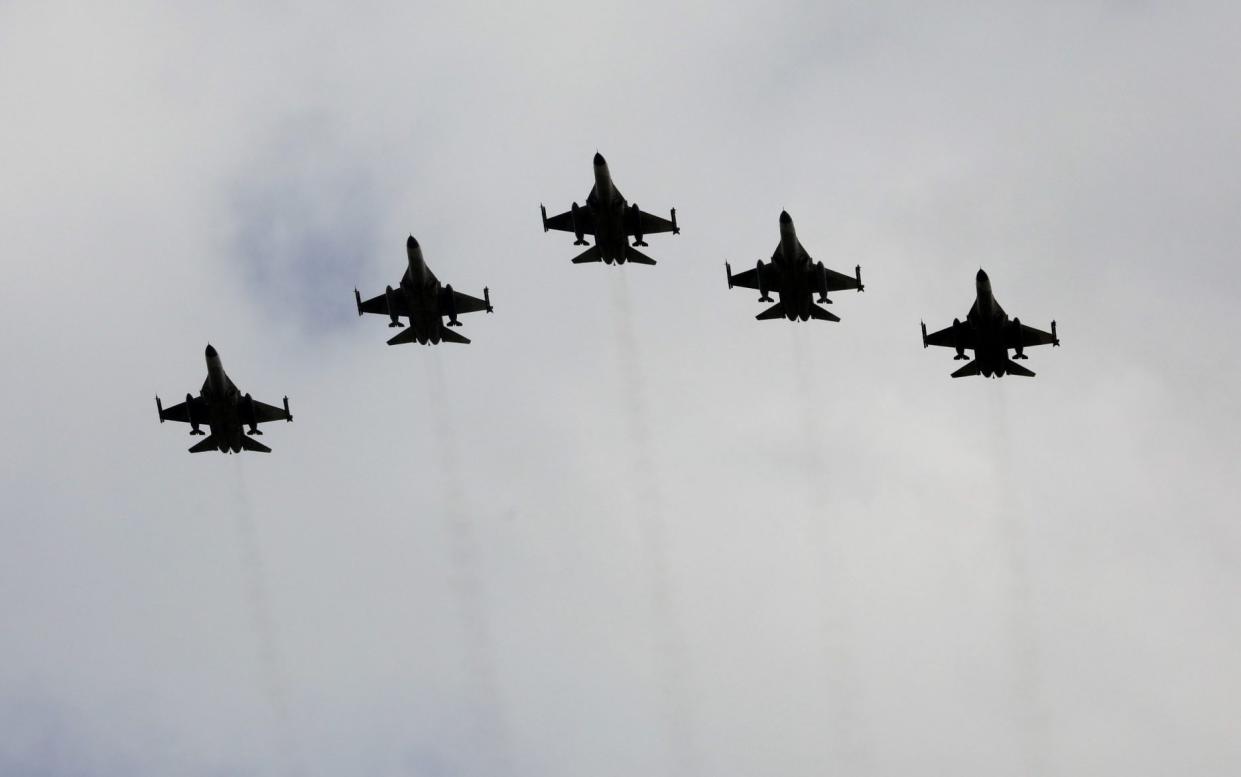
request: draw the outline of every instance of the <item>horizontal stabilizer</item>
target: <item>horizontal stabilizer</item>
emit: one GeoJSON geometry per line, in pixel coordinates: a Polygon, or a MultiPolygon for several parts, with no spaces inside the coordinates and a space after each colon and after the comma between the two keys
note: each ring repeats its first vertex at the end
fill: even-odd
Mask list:
{"type": "Polygon", "coordinates": [[[631,247],[627,247],[625,252],[626,260],[631,263],[650,265],[655,265],[657,261],[631,247]]]}
{"type": "Polygon", "coordinates": [[[418,342],[417,329],[413,326],[411,321],[411,326],[404,329],[395,336],[386,341],[389,346],[394,345],[418,342]]]}
{"type": "Polygon", "coordinates": [[[975,359],[951,374],[951,377],[955,378],[978,375],[980,371],[976,360],[975,359]]]}
{"type": "Polygon", "coordinates": [[[197,453],[210,451],[218,449],[218,444],[212,435],[207,435],[195,445],[188,449],[190,453],[197,453]]]}
{"type": "Polygon", "coordinates": [[[451,343],[466,344],[470,343],[470,339],[460,334],[454,329],[447,327],[443,327],[441,335],[442,342],[451,343]]]}
{"type": "Polygon", "coordinates": [[[1034,377],[1036,373],[1021,365],[1011,360],[1007,360],[1006,367],[1005,369],[1007,374],[1028,377],[1034,377]]]}
{"type": "Polygon", "coordinates": [[[781,301],[756,316],[756,320],[768,320],[782,318],[786,317],[784,303],[781,301]]]}
{"type": "Polygon", "coordinates": [[[810,307],[811,318],[833,322],[839,322],[840,318],[834,314],[819,306],[812,303],[810,307]]]}
{"type": "Polygon", "coordinates": [[[269,453],[271,449],[255,440],[250,436],[242,434],[241,439],[241,445],[244,450],[269,453]]]}
{"type": "Polygon", "coordinates": [[[577,264],[603,261],[600,252],[597,246],[592,246],[588,249],[572,259],[572,263],[577,264]]]}
{"type": "MultiPolygon", "coordinates": [[[[412,326],[404,330],[386,342],[390,345],[395,345],[413,343],[419,342],[417,330],[412,326]]],[[[446,342],[463,344],[467,344],[471,341],[464,336],[459,334],[454,330],[445,325],[441,330],[441,341],[446,342]]]]}

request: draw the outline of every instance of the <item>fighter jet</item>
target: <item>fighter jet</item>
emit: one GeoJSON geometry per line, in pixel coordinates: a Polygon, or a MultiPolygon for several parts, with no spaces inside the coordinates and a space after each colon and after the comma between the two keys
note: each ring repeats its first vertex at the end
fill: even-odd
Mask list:
{"type": "Polygon", "coordinates": [[[292,422],[287,395],[283,400],[283,409],[254,400],[249,393],[242,395],[225,372],[216,350],[209,344],[206,348],[207,377],[197,398],[187,394],[184,402],[165,409],[158,395],[156,401],[160,422],[171,421],[190,423],[190,435],[205,435],[204,439],[189,449],[192,454],[216,449],[223,453],[244,451],[271,452],[270,448],[252,439],[249,435],[261,435],[258,424],[281,420],[292,422]],[[200,430],[200,424],[208,424],[210,435],[200,430]],[[243,428],[246,424],[251,428],[244,434],[243,428]]]}
{"type": "Polygon", "coordinates": [[[385,315],[391,317],[390,328],[399,328],[404,326],[399,320],[402,315],[410,319],[410,327],[388,340],[389,345],[406,343],[435,344],[446,342],[466,344],[471,341],[449,328],[461,326],[457,315],[479,311],[493,312],[488,289],[483,288],[483,300],[453,290],[452,285],[442,286],[425,262],[418,241],[411,235],[407,241],[408,266],[396,290],[388,285],[384,293],[364,302],[355,287],[355,293],[358,315],[366,313],[385,315]],[[445,315],[449,319],[446,326],[442,320],[445,315]]]}
{"type": "Polygon", "coordinates": [[[981,268],[976,275],[976,299],[965,320],[955,319],[951,326],[928,335],[925,323],[921,324],[924,349],[931,345],[955,348],[957,352],[953,360],[967,360],[965,349],[973,349],[976,357],[951,375],[955,378],[980,374],[989,377],[1000,377],[1006,374],[1033,377],[1034,372],[1008,358],[1008,349],[1014,349],[1013,360],[1025,360],[1024,348],[1046,344],[1060,346],[1054,319],[1049,333],[1024,325],[1016,318],[1010,319],[993,296],[990,282],[986,273],[981,268]]]}
{"type": "Polygon", "coordinates": [[[781,300],[755,317],[759,320],[786,318],[791,321],[814,319],[839,322],[840,318],[818,305],[831,303],[827,296],[830,291],[853,289],[864,291],[858,264],[852,277],[827,269],[822,262],[814,262],[797,238],[792,219],[785,210],[779,216],[780,241],[768,265],[758,260],[754,269],[734,275],[728,262],[726,268],[729,288],[740,286],[758,290],[760,294],[759,302],[769,303],[773,301],[768,292],[775,290],[781,300]],[[818,293],[817,305],[812,295],[818,293]]]}
{"type": "Polygon", "coordinates": [[[634,247],[647,247],[644,236],[664,232],[679,234],[675,208],[671,209],[669,220],[641,211],[637,204],[630,205],[612,182],[607,163],[601,154],[596,153],[593,160],[595,183],[583,206],[573,202],[569,211],[549,218],[545,207],[540,205],[544,231],[555,230],[575,233],[575,246],[588,245],[584,235],[593,235],[596,243],[571,260],[576,264],[595,262],[622,264],[629,262],[650,265],[656,264],[655,260],[638,251],[634,247]],[[628,243],[631,235],[635,238],[632,246],[628,243]]]}

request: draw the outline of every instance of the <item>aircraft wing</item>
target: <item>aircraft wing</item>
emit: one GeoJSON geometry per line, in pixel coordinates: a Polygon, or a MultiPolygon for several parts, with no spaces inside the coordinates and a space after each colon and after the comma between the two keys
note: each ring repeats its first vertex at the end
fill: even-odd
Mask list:
{"type": "MultiPolygon", "coordinates": [[[[545,217],[543,221],[545,230],[558,230],[572,233],[576,232],[572,210],[550,217],[545,217]]],[[[590,207],[579,207],[577,213],[577,226],[584,235],[595,235],[595,227],[593,213],[590,207]]]]}
{"type": "MultiPolygon", "coordinates": [[[[729,278],[731,286],[740,286],[753,289],[760,290],[759,278],[757,268],[753,268],[734,275],[730,274],[729,278]]],[[[779,266],[773,262],[763,265],[762,273],[764,282],[763,286],[769,291],[780,286],[781,273],[779,266]]]]}
{"type": "MultiPolygon", "coordinates": [[[[454,290],[451,292],[453,299],[453,308],[457,314],[462,314],[481,311],[491,311],[492,307],[488,299],[480,299],[454,290]]],[[[445,296],[450,292],[445,288],[441,290],[441,294],[445,296]]],[[[446,298],[443,302],[447,302],[446,298]]]]}
{"type": "Polygon", "coordinates": [[[641,234],[643,236],[666,232],[679,233],[679,228],[676,223],[658,216],[639,210],[637,224],[629,223],[627,231],[629,235],[641,234]]]}
{"type": "Polygon", "coordinates": [[[847,275],[825,268],[827,279],[827,287],[829,292],[834,291],[854,289],[860,288],[860,285],[856,277],[847,275]]]}
{"type": "Polygon", "coordinates": [[[370,313],[388,316],[394,313],[398,316],[410,316],[404,293],[394,290],[393,299],[393,304],[397,309],[393,312],[389,310],[387,293],[382,294],[365,301],[359,300],[358,304],[359,316],[363,313],[370,313]]]}
{"type": "Polygon", "coordinates": [[[1054,332],[1050,333],[1022,324],[1017,325],[1008,327],[1005,339],[1007,348],[1024,347],[1030,347],[1040,345],[1059,345],[1058,337],[1054,332]]]}
{"type": "Polygon", "coordinates": [[[188,402],[182,402],[167,408],[160,407],[160,421],[172,421],[186,423],[190,423],[190,412],[200,422],[205,422],[207,418],[207,402],[201,397],[191,397],[188,402]]]}
{"type": "Polygon", "coordinates": [[[960,340],[954,327],[950,326],[930,334],[924,335],[924,344],[951,348],[974,349],[975,347],[973,328],[964,324],[959,328],[960,340]]]}
{"type": "Polygon", "coordinates": [[[292,420],[291,414],[287,412],[285,407],[278,407],[261,402],[257,400],[252,400],[255,416],[256,423],[266,423],[276,421],[292,420]]]}

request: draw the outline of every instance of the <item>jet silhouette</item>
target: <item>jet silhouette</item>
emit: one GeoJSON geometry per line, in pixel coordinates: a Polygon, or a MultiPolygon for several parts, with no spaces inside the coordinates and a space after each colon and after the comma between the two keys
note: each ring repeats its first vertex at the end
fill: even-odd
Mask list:
{"type": "Polygon", "coordinates": [[[798,240],[792,218],[783,210],[779,216],[780,241],[768,265],[758,260],[754,269],[734,275],[728,262],[726,268],[729,288],[740,286],[758,290],[760,294],[759,302],[769,303],[773,301],[768,292],[775,291],[780,297],[779,302],[756,316],[758,320],[782,318],[805,321],[811,319],[839,322],[840,318],[818,305],[831,303],[827,296],[832,291],[851,289],[864,290],[860,273],[860,265],[855,268],[855,276],[851,277],[826,268],[823,264],[812,259],[798,240]],[[818,304],[811,298],[814,293],[819,295],[818,304]]]}
{"type": "Polygon", "coordinates": [[[675,208],[671,209],[669,220],[641,211],[637,204],[629,204],[613,183],[607,163],[602,154],[596,153],[593,160],[595,183],[582,208],[574,201],[569,211],[549,218],[545,207],[540,205],[544,231],[555,230],[574,233],[576,246],[588,245],[584,235],[592,235],[596,243],[571,261],[576,264],[595,262],[622,264],[628,262],[651,265],[657,264],[655,260],[636,250],[636,246],[647,247],[644,236],[664,232],[679,234],[675,208]],[[629,244],[629,235],[635,238],[633,245],[629,244]]]}
{"type": "Polygon", "coordinates": [[[367,313],[390,316],[389,328],[403,328],[400,317],[409,317],[410,327],[388,340],[389,345],[406,343],[435,344],[442,342],[468,344],[469,339],[453,331],[450,327],[460,327],[457,315],[479,311],[494,312],[490,301],[488,288],[483,289],[483,300],[455,291],[451,285],[443,286],[425,263],[419,242],[412,235],[407,238],[407,267],[396,289],[389,285],[383,294],[364,301],[355,287],[355,298],[359,317],[367,313]],[[441,319],[445,316],[449,317],[446,325],[441,319]]]}
{"type": "Polygon", "coordinates": [[[957,352],[953,360],[966,360],[965,350],[973,350],[976,357],[951,375],[955,378],[980,374],[989,377],[1000,377],[1006,374],[1033,377],[1034,372],[1008,358],[1008,349],[1014,349],[1014,360],[1025,360],[1024,348],[1046,344],[1060,346],[1054,319],[1049,333],[1024,325],[1016,318],[1010,319],[993,296],[989,277],[981,268],[976,275],[976,299],[965,320],[955,319],[951,326],[928,335],[925,323],[921,324],[924,349],[932,345],[955,348],[957,352]]]}
{"type": "Polygon", "coordinates": [[[190,423],[190,435],[205,435],[203,440],[188,449],[192,454],[216,449],[223,453],[246,451],[271,452],[270,448],[252,439],[250,435],[261,435],[258,424],[281,420],[292,421],[287,395],[283,400],[283,409],[254,400],[249,393],[242,395],[225,372],[216,350],[209,343],[205,350],[207,377],[197,398],[187,394],[184,402],[165,409],[158,395],[156,401],[160,422],[171,421],[190,423]],[[210,427],[210,434],[205,433],[199,428],[202,423],[210,427]],[[251,427],[243,434],[244,425],[251,427]]]}

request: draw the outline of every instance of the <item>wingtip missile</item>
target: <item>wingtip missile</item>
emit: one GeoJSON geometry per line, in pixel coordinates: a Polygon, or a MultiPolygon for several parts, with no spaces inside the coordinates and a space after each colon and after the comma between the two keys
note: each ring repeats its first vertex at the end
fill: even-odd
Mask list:
{"type": "Polygon", "coordinates": [[[1052,319],[1051,324],[1051,331],[1053,339],[1052,343],[1053,347],[1060,347],[1060,341],[1058,337],[1056,321],[1052,319]]]}
{"type": "Polygon", "coordinates": [[[289,400],[287,396],[283,396],[283,405],[286,416],[286,422],[292,422],[293,418],[290,411],[289,400]]]}
{"type": "Polygon", "coordinates": [[[677,221],[677,213],[676,208],[671,208],[670,212],[672,227],[672,233],[675,235],[680,235],[680,230],[677,221]]]}
{"type": "Polygon", "coordinates": [[[543,228],[545,233],[549,231],[548,220],[545,205],[541,204],[540,205],[541,216],[543,228]]]}
{"type": "Polygon", "coordinates": [[[922,342],[924,349],[928,348],[929,346],[927,338],[928,336],[927,330],[924,320],[921,324],[922,342]]]}
{"type": "Polygon", "coordinates": [[[490,300],[489,291],[489,287],[484,287],[483,294],[484,292],[485,311],[489,314],[494,313],[494,309],[490,300]]]}
{"type": "Polygon", "coordinates": [[[861,273],[860,268],[860,264],[855,266],[855,276],[859,292],[864,292],[865,287],[862,281],[861,273]]]}
{"type": "Polygon", "coordinates": [[[160,423],[164,423],[166,419],[165,420],[164,410],[162,406],[162,402],[157,394],[155,398],[160,423]]]}
{"type": "Polygon", "coordinates": [[[355,295],[355,299],[357,310],[359,317],[363,316],[362,301],[360,294],[356,286],[354,291],[355,295]]]}
{"type": "Polygon", "coordinates": [[[731,268],[730,264],[726,261],[726,273],[728,285],[728,288],[731,289],[734,287],[733,280],[733,276],[731,272],[731,268]]]}

